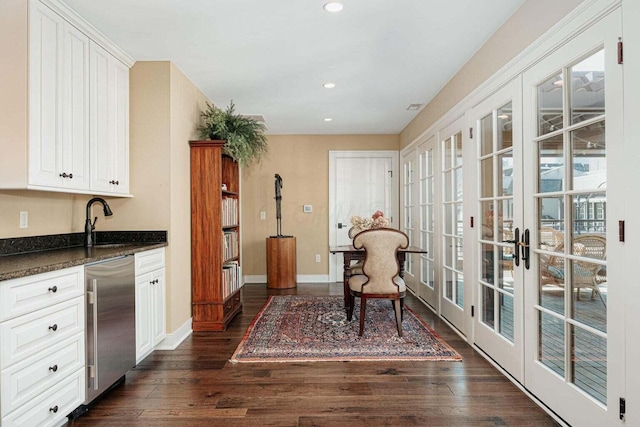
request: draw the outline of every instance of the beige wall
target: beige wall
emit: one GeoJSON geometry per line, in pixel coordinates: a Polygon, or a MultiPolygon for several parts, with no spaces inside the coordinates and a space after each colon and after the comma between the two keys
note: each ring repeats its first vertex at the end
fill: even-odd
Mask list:
{"type": "MultiPolygon", "coordinates": [[[[28,102],[27,82],[28,78],[27,65],[28,46],[27,7],[28,2],[23,0],[0,0],[0,146],[0,185],[5,188],[25,188],[27,180],[26,166],[27,162],[28,102]]],[[[4,222],[0,222],[2,228],[4,222]]]]}
{"type": "Polygon", "coordinates": [[[466,96],[488,79],[533,42],[580,4],[584,0],[527,0],[505,23],[478,51],[434,98],[421,111],[412,122],[407,125],[400,135],[401,147],[405,147],[418,137],[466,96]]]}
{"type": "Polygon", "coordinates": [[[269,151],[259,164],[252,164],[242,170],[241,195],[242,223],[242,266],[244,275],[266,275],[266,238],[276,234],[276,222],[274,192],[274,176],[277,172],[283,177],[282,202],[282,234],[295,236],[297,245],[297,275],[327,275],[329,270],[328,259],[328,226],[329,150],[399,150],[399,139],[397,135],[273,135],[268,137],[269,151]],[[305,203],[313,206],[313,213],[302,213],[305,203]],[[322,263],[315,263],[315,254],[322,254],[322,263]],[[260,220],[260,211],[267,212],[267,220],[260,220]]]}
{"type": "Polygon", "coordinates": [[[131,189],[134,198],[109,201],[118,220],[108,224],[110,230],[168,230],[169,245],[166,250],[167,333],[173,333],[191,317],[190,200],[189,151],[188,140],[196,139],[200,113],[208,99],[191,83],[177,67],[169,62],[137,62],[130,71],[130,129],[131,189]]]}
{"type": "Polygon", "coordinates": [[[170,252],[172,261],[169,276],[171,287],[167,290],[168,312],[172,315],[168,319],[168,327],[174,330],[180,326],[191,317],[191,245],[190,172],[190,154],[188,141],[197,139],[197,127],[200,122],[200,112],[206,108],[207,98],[186,77],[179,69],[171,64],[171,133],[170,154],[171,158],[170,205],[171,220],[169,230],[170,252]]]}

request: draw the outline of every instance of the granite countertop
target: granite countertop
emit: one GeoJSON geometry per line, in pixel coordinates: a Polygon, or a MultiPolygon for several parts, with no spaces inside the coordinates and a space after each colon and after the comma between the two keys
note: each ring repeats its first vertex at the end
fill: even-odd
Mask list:
{"type": "Polygon", "coordinates": [[[166,232],[102,232],[96,240],[98,245],[87,248],[78,244],[77,234],[82,238],[82,233],[77,233],[70,235],[41,236],[18,239],[0,239],[0,281],[18,278],[95,262],[103,260],[167,246],[166,237],[166,232]],[[66,247],[55,247],[61,244],[66,247]]]}

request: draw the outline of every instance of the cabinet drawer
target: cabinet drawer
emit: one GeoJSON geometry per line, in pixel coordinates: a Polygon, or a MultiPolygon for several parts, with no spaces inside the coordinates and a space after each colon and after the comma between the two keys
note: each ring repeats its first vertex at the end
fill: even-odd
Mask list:
{"type": "Polygon", "coordinates": [[[4,369],[11,365],[27,358],[35,353],[46,349],[73,335],[84,332],[84,297],[77,297],[71,300],[60,303],[54,306],[7,321],[0,324],[0,369],[4,369]]]}
{"type": "Polygon", "coordinates": [[[2,397],[0,401],[2,413],[6,414],[27,403],[65,378],[84,367],[84,334],[79,333],[56,344],[50,348],[16,364],[2,371],[1,376],[2,397]]]}
{"type": "Polygon", "coordinates": [[[83,266],[60,270],[22,278],[0,282],[0,321],[7,320],[23,314],[29,313],[78,296],[83,295],[84,270],[83,266]]]}
{"type": "Polygon", "coordinates": [[[34,426],[43,427],[56,426],[61,425],[66,418],[66,416],[84,402],[85,378],[85,369],[80,369],[39,396],[6,416],[2,420],[2,427],[29,427],[34,426]]]}
{"type": "Polygon", "coordinates": [[[240,297],[240,292],[238,291],[234,294],[224,302],[223,311],[223,317],[225,319],[237,310],[241,304],[240,297]]]}
{"type": "Polygon", "coordinates": [[[139,252],[135,254],[135,272],[136,276],[138,275],[147,273],[156,270],[160,268],[164,268],[165,264],[165,253],[164,248],[159,248],[149,251],[139,252]]]}

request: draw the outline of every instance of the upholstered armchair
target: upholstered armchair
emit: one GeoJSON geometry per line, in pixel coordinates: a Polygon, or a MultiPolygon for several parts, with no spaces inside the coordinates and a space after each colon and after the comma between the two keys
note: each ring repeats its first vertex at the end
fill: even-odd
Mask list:
{"type": "MultiPolygon", "coordinates": [[[[591,290],[591,299],[598,295],[606,307],[606,303],[599,287],[600,283],[606,282],[606,272],[600,264],[582,261],[573,261],[571,281],[572,288],[577,289],[576,298],[580,300],[580,289],[586,288],[591,290]]],[[[576,235],[573,239],[572,254],[598,260],[606,260],[606,237],[589,233],[584,235],[576,235]]],[[[541,257],[540,274],[541,285],[553,285],[565,288],[565,260],[562,256],[546,255],[541,257]]],[[[564,254],[564,240],[561,232],[550,233],[544,229],[546,234],[541,236],[541,245],[547,249],[558,253],[558,255],[564,254]]]]}
{"type": "Polygon", "coordinates": [[[406,286],[404,281],[399,275],[400,268],[397,256],[398,249],[408,247],[409,242],[407,234],[397,230],[386,228],[380,228],[362,231],[355,236],[353,244],[356,249],[365,248],[365,257],[362,268],[363,274],[352,275],[349,279],[350,299],[350,309],[348,315],[348,321],[352,319],[354,303],[357,296],[361,299],[359,336],[363,336],[366,310],[366,300],[372,298],[383,298],[392,300],[395,313],[398,335],[402,337],[402,315],[403,301],[406,291],[406,286]]]}

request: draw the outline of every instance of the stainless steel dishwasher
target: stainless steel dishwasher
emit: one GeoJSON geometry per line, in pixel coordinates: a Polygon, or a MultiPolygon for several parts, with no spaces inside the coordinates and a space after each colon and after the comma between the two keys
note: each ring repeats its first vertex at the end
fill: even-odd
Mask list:
{"type": "Polygon", "coordinates": [[[86,405],[114,385],[120,383],[127,371],[135,366],[136,347],[135,324],[135,277],[134,256],[129,255],[91,264],[85,265],[86,301],[86,352],[87,376],[86,405]]]}

